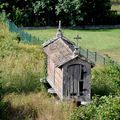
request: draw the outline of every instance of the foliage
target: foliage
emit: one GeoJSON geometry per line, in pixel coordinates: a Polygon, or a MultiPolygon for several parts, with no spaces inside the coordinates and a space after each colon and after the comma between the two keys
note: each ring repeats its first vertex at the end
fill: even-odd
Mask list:
{"type": "Polygon", "coordinates": [[[83,19],[85,24],[92,24],[90,23],[95,24],[102,24],[105,22],[103,22],[106,17],[110,15],[110,11],[111,7],[110,0],[102,0],[102,3],[101,0],[81,0],[81,7],[80,5],[81,12],[83,15],[83,19]]]}
{"type": "Polygon", "coordinates": [[[66,1],[59,0],[59,1],[56,7],[56,11],[57,15],[61,16],[61,19],[63,19],[63,21],[67,21],[68,24],[69,22],[69,24],[74,26],[75,25],[86,24],[84,25],[89,24],[87,25],[92,24],[102,24],[104,23],[104,19],[108,16],[110,15],[110,11],[111,7],[110,0],[105,0],[101,2],[101,0],[71,0],[73,1],[69,0],[64,0],[66,1]],[[66,16],[67,20],[65,20],[64,16],[65,18],[66,16]]]}
{"type": "Polygon", "coordinates": [[[111,64],[107,66],[103,69],[98,71],[99,70],[94,70],[93,72],[92,87],[92,94],[100,95],[100,96],[113,94],[114,95],[120,93],[120,67],[118,65],[114,64],[111,63],[111,64]]]}
{"type": "Polygon", "coordinates": [[[4,24],[6,17],[5,11],[4,13],[3,11],[0,15],[0,23],[4,24]]]}
{"type": "Polygon", "coordinates": [[[42,0],[38,1],[30,0],[23,0],[22,2],[19,0],[11,0],[13,1],[2,0],[0,10],[5,9],[8,15],[9,12],[10,14],[10,16],[9,16],[15,23],[19,25],[30,26],[49,25],[57,25],[57,21],[60,19],[61,19],[64,25],[71,25],[73,26],[87,24],[108,24],[104,21],[105,19],[109,20],[106,17],[110,15],[110,11],[111,7],[110,0],[103,0],[101,3],[101,0],[59,0],[53,0],[55,1],[47,0],[42,0]]]}
{"type": "Polygon", "coordinates": [[[9,33],[9,31],[3,26],[4,30],[0,32],[0,81],[3,85],[5,92],[14,92],[12,91],[19,92],[28,92],[37,90],[42,88],[42,86],[39,80],[39,79],[44,77],[45,73],[44,72],[44,59],[45,59],[42,48],[39,46],[35,45],[31,45],[20,43],[18,44],[17,36],[18,35],[9,33]]]}
{"type": "Polygon", "coordinates": [[[87,106],[81,106],[78,108],[76,108],[69,118],[69,120],[119,120],[120,118],[119,113],[120,115],[120,97],[115,96],[117,97],[107,96],[109,97],[105,96],[102,96],[104,97],[95,97],[93,101],[87,106]]]}
{"type": "Polygon", "coordinates": [[[39,1],[35,1],[33,4],[33,11],[34,11],[37,23],[39,23],[39,25],[55,25],[56,23],[57,18],[55,12],[55,7],[58,1],[59,0],[50,1],[52,0],[41,0],[39,1]]]}
{"type": "Polygon", "coordinates": [[[80,4],[81,6],[80,0],[67,0],[61,1],[63,0],[58,0],[58,4],[56,6],[56,13],[60,18],[63,22],[63,24],[68,25],[76,26],[77,22],[79,23],[82,19],[81,16],[82,12],[81,14],[80,4]]]}

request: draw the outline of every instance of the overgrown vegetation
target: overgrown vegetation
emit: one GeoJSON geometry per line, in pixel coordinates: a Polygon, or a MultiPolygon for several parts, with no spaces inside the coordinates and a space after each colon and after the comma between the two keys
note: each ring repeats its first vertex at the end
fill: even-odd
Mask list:
{"type": "Polygon", "coordinates": [[[71,115],[69,119],[70,120],[119,120],[120,118],[120,97],[116,96],[117,97],[108,96],[105,96],[101,97],[95,97],[90,105],[86,106],[83,106],[75,109],[73,113],[71,115]]]}
{"type": "Polygon", "coordinates": [[[103,96],[105,95],[109,96],[107,95],[118,95],[120,92],[120,66],[117,65],[110,62],[110,64],[104,68],[103,68],[99,70],[97,69],[98,70],[93,70],[92,86],[92,94],[95,95],[103,96]]]}
{"type": "MultiPolygon", "coordinates": [[[[4,88],[7,90],[5,91],[15,91],[19,92],[23,91],[26,92],[33,91],[38,85],[38,88],[40,84],[39,79],[43,77],[44,77],[44,55],[41,47],[36,45],[29,45],[21,43],[18,44],[17,37],[17,35],[9,33],[3,26],[4,31],[0,33],[0,65],[1,63],[0,72],[0,79],[2,83],[4,88]]],[[[2,28],[2,25],[1,26],[2,28]]]]}

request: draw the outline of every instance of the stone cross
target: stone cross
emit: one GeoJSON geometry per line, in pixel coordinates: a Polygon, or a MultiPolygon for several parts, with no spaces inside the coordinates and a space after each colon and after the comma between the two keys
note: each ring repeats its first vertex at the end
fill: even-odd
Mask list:
{"type": "Polygon", "coordinates": [[[77,47],[79,47],[78,44],[78,40],[82,38],[78,35],[75,37],[73,38],[76,39],[77,45],[77,47]]]}

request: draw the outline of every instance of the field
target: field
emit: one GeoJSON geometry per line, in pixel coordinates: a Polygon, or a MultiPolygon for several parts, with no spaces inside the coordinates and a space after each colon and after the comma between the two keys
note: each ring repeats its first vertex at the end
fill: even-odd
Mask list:
{"type": "MultiPolygon", "coordinates": [[[[79,46],[81,46],[81,47],[89,49],[89,50],[98,52],[100,54],[106,54],[113,58],[115,60],[119,62],[120,64],[120,36],[119,32],[120,34],[120,29],[115,29],[99,30],[76,30],[64,29],[63,32],[64,36],[70,39],[71,41],[76,42],[74,38],[77,34],[83,38],[79,40],[79,46]]],[[[48,29],[44,30],[28,30],[26,31],[34,36],[38,37],[42,40],[46,41],[53,38],[54,36],[55,38],[56,30],[57,29],[48,29]]]]}

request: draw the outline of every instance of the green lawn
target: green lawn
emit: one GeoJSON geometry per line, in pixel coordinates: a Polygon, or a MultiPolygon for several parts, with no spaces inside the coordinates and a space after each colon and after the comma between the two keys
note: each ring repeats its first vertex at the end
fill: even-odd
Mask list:
{"type": "MultiPolygon", "coordinates": [[[[115,29],[99,30],[77,30],[63,29],[63,34],[72,41],[75,41],[74,38],[77,34],[83,38],[79,41],[79,45],[84,48],[87,48],[92,51],[96,51],[102,54],[107,54],[119,62],[120,62],[120,29],[115,29]]],[[[43,30],[27,30],[27,32],[37,37],[38,37],[43,40],[46,41],[53,38],[54,36],[55,38],[56,30],[57,29],[47,29],[43,30]]]]}

